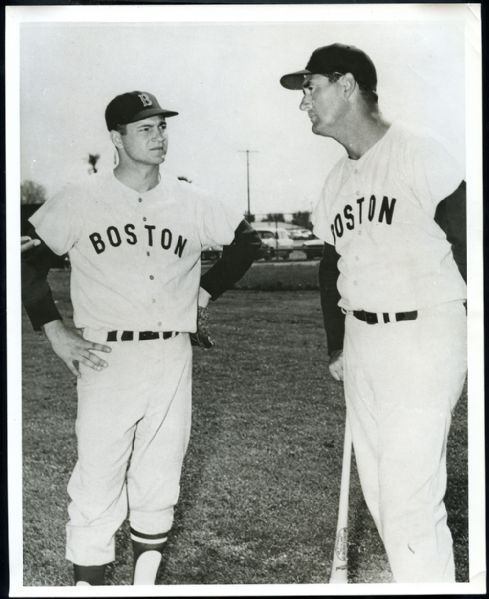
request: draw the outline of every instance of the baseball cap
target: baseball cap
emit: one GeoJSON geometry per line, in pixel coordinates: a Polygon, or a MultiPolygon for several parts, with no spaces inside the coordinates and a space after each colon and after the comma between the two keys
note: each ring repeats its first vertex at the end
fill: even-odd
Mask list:
{"type": "Polygon", "coordinates": [[[377,81],[377,76],[375,67],[371,59],[361,50],[351,45],[347,45],[339,43],[329,45],[317,48],[312,54],[307,64],[305,69],[291,73],[283,75],[280,80],[281,85],[288,89],[302,89],[304,77],[310,74],[320,74],[325,75],[337,72],[344,74],[351,73],[359,84],[363,87],[372,91],[376,91],[377,81]]]}
{"type": "Polygon", "coordinates": [[[132,91],[116,96],[108,105],[105,112],[105,118],[108,130],[114,129],[117,125],[121,125],[135,122],[139,120],[153,116],[160,115],[167,117],[176,116],[179,112],[164,109],[159,105],[158,101],[154,95],[148,92],[136,91],[132,91]]]}

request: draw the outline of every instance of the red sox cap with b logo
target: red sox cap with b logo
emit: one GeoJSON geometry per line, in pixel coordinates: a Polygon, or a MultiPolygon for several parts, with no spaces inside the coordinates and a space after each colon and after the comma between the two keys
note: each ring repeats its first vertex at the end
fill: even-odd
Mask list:
{"type": "Polygon", "coordinates": [[[135,122],[139,120],[153,116],[160,115],[167,117],[176,116],[179,112],[164,109],[160,106],[155,96],[148,92],[136,91],[132,91],[116,96],[108,105],[105,112],[105,118],[108,130],[115,129],[118,125],[122,125],[135,122]]]}

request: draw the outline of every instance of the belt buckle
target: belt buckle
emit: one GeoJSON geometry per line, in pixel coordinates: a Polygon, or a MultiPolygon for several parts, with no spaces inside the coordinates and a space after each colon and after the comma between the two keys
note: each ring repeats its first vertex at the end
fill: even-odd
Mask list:
{"type": "Polygon", "coordinates": [[[377,324],[378,322],[378,318],[376,313],[373,313],[364,311],[365,321],[369,324],[377,324]]]}
{"type": "Polygon", "coordinates": [[[396,315],[396,319],[397,321],[416,320],[418,316],[418,312],[419,311],[415,310],[413,311],[409,311],[398,313],[396,315]]]}
{"type": "Polygon", "coordinates": [[[160,338],[160,334],[159,332],[149,331],[140,331],[138,336],[140,341],[147,340],[152,340],[160,338]]]}

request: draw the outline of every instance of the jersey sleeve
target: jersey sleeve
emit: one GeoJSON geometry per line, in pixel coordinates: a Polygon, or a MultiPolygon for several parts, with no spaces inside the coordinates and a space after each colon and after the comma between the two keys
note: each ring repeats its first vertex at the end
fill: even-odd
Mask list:
{"type": "Polygon", "coordinates": [[[73,188],[66,187],[51,198],[44,204],[30,217],[29,221],[34,227],[39,236],[53,252],[59,255],[63,255],[69,251],[80,236],[81,226],[81,220],[80,216],[83,208],[83,199],[77,191],[73,188]]]}
{"type": "Polygon", "coordinates": [[[429,211],[434,211],[439,202],[453,193],[458,187],[464,178],[463,169],[444,147],[440,142],[430,138],[419,138],[412,149],[412,158],[410,162],[412,171],[409,176],[413,186],[414,193],[421,205],[429,211]]]}
{"type": "Polygon", "coordinates": [[[328,177],[321,192],[320,197],[312,212],[311,219],[313,226],[313,231],[316,236],[323,241],[333,246],[335,242],[331,229],[331,224],[329,221],[329,215],[328,206],[331,204],[330,193],[329,177],[328,177]]]}
{"type": "Polygon", "coordinates": [[[221,201],[202,195],[199,199],[199,231],[201,242],[203,247],[207,247],[217,245],[228,245],[233,242],[235,231],[244,217],[237,211],[230,208],[221,201]]]}

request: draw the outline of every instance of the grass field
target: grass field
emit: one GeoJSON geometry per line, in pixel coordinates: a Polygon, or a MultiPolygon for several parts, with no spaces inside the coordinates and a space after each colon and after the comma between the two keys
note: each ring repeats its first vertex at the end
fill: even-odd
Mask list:
{"type": "MultiPolygon", "coordinates": [[[[159,584],[220,584],[325,583],[328,579],[333,546],[340,477],[344,412],[341,386],[327,376],[326,349],[317,291],[264,291],[234,290],[226,294],[211,306],[211,324],[217,347],[207,351],[198,349],[194,351],[194,404],[192,437],[184,468],[180,500],[165,562],[160,574],[159,584]]],[[[71,566],[64,558],[64,528],[67,517],[66,485],[75,460],[74,422],[76,410],[75,381],[55,355],[42,335],[34,333],[24,316],[23,329],[24,585],[71,585],[71,566]]],[[[446,500],[454,542],[458,581],[468,580],[467,530],[467,467],[466,394],[456,408],[449,443],[449,480],[446,500]]],[[[388,582],[391,578],[383,548],[361,496],[358,480],[353,468],[350,526],[350,582],[388,582]]],[[[117,561],[109,571],[110,584],[130,584],[131,556],[127,525],[117,536],[117,561]]],[[[68,321],[71,317],[67,285],[67,271],[53,271],[50,281],[62,312],[68,321]]],[[[252,268],[261,278],[260,266],[252,268]]]]}

